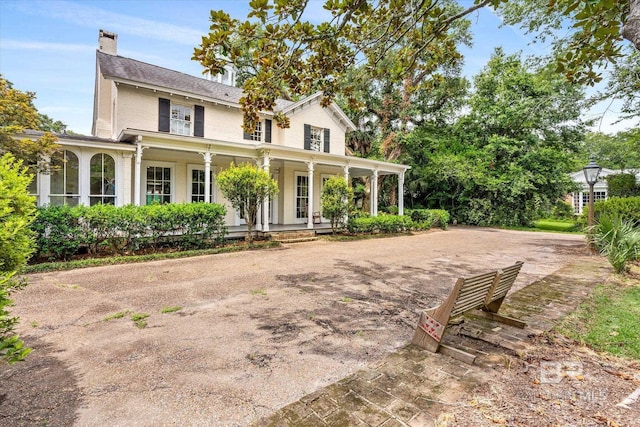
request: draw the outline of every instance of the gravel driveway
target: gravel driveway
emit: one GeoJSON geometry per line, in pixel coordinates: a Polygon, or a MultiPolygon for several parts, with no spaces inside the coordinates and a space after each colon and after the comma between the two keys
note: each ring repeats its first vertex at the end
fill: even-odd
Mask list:
{"type": "Polygon", "coordinates": [[[493,269],[521,260],[525,263],[515,287],[522,287],[559,269],[574,258],[586,255],[582,236],[455,227],[449,230],[399,237],[348,242],[320,241],[291,245],[276,249],[30,275],[30,285],[15,295],[16,305],[11,312],[21,317],[19,332],[34,351],[27,362],[9,367],[0,365],[0,424],[44,425],[181,425],[242,426],[376,361],[410,341],[419,310],[440,302],[452,287],[456,277],[493,269]],[[138,327],[130,317],[134,314],[148,314],[146,327],[138,327]],[[162,313],[168,307],[181,307],[176,312],[162,313]]]}

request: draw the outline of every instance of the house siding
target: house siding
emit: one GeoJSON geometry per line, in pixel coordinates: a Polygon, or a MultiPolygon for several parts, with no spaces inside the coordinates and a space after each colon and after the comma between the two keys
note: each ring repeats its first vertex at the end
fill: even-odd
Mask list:
{"type": "MultiPolygon", "coordinates": [[[[314,127],[329,129],[330,135],[330,148],[329,153],[339,155],[345,155],[345,131],[336,121],[332,119],[328,112],[316,102],[290,114],[290,127],[286,129],[278,129],[280,135],[273,139],[280,145],[284,145],[295,148],[304,149],[304,125],[308,124],[314,127]]],[[[323,149],[323,145],[321,145],[321,150],[323,149]]]]}

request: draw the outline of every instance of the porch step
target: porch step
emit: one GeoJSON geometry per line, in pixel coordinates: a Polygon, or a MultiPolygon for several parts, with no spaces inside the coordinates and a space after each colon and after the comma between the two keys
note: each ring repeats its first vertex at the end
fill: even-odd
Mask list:
{"type": "Polygon", "coordinates": [[[271,232],[270,235],[271,239],[283,243],[293,243],[313,241],[318,240],[315,231],[311,230],[297,230],[293,231],[271,232]]]}

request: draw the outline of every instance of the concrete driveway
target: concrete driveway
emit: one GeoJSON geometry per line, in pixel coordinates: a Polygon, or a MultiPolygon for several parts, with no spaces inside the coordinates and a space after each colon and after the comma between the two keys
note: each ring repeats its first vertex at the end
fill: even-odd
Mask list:
{"type": "Polygon", "coordinates": [[[21,317],[19,332],[35,352],[26,363],[2,368],[0,386],[15,387],[31,373],[42,379],[17,388],[17,397],[0,399],[0,414],[14,413],[17,402],[32,399],[40,411],[23,420],[61,420],[79,425],[179,425],[244,426],[383,357],[410,342],[420,309],[439,303],[452,288],[455,278],[504,266],[519,260],[526,262],[515,286],[521,288],[557,270],[578,257],[586,256],[583,236],[455,227],[451,229],[409,236],[346,242],[318,241],[287,246],[277,249],[30,275],[30,285],[15,295],[16,305],[11,312],[21,317]],[[146,327],[139,328],[130,317],[134,314],[148,314],[146,327]],[[169,307],[181,307],[175,312],[161,313],[169,307]],[[43,399],[52,402],[49,412],[43,399]]]}

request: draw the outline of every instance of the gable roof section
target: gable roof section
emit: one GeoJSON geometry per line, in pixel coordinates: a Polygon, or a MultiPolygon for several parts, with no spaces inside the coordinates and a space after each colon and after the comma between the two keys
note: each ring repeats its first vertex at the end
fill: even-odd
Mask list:
{"type": "MultiPolygon", "coordinates": [[[[353,131],[357,129],[355,125],[338,105],[333,101],[326,109],[330,114],[330,116],[348,131],[353,131]]],[[[284,114],[294,114],[302,109],[307,105],[320,102],[322,98],[322,92],[317,92],[314,94],[306,97],[295,103],[291,103],[280,110],[284,114]]]]}
{"type": "MultiPolygon", "coordinates": [[[[191,94],[194,98],[211,99],[238,106],[243,95],[243,89],[223,84],[143,62],[119,56],[112,55],[97,51],[97,60],[102,74],[108,79],[126,82],[132,84],[141,84],[165,90],[169,92],[176,91],[191,94]]],[[[275,109],[277,111],[287,107],[294,102],[278,98],[275,109]]]]}

